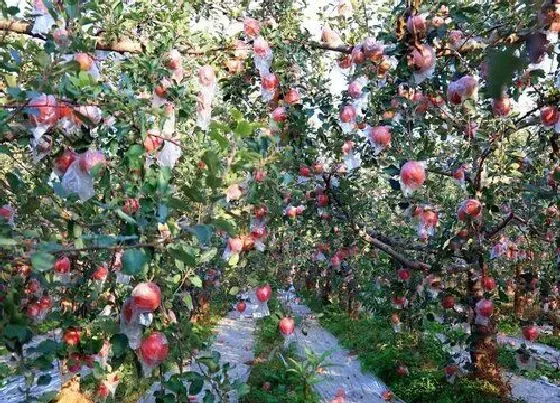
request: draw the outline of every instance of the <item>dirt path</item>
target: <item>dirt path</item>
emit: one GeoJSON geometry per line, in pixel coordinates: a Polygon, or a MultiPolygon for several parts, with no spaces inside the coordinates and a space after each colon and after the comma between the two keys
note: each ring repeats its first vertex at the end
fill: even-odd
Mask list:
{"type": "Polygon", "coordinates": [[[506,374],[506,379],[508,379],[512,388],[512,397],[515,399],[521,399],[528,403],[560,403],[560,388],[557,386],[543,380],[531,380],[512,374],[506,374]]]}
{"type": "Polygon", "coordinates": [[[560,368],[560,351],[548,345],[539,343],[534,343],[523,339],[522,337],[510,336],[503,334],[498,334],[497,340],[499,344],[508,345],[517,349],[520,348],[521,344],[524,343],[526,344],[528,349],[539,359],[547,362],[551,365],[556,368],[560,368]]]}
{"type": "MultiPolygon", "coordinates": [[[[257,306],[256,304],[247,303],[247,308],[244,314],[240,316],[237,312],[233,311],[229,313],[226,317],[222,318],[214,330],[215,340],[207,352],[216,351],[220,354],[220,359],[221,363],[229,362],[231,368],[228,373],[232,381],[238,379],[246,383],[249,377],[250,367],[247,363],[254,359],[253,347],[255,339],[256,319],[251,316],[257,306]]],[[[155,403],[154,392],[161,389],[161,385],[159,381],[155,381],[144,397],[137,402],[140,403],[155,403]]],[[[203,393],[206,388],[210,389],[210,384],[206,382],[201,393],[191,400],[192,403],[202,402],[203,393]]],[[[202,370],[199,363],[195,361],[184,370],[189,371],[201,372],[202,370]]],[[[234,391],[232,392],[228,402],[235,403],[239,400],[234,391]]],[[[168,380],[175,372],[167,372],[164,377],[168,380]]],[[[250,300],[256,301],[254,294],[250,300]]]]}
{"type": "Polygon", "coordinates": [[[357,356],[352,355],[339,344],[337,338],[322,327],[313,316],[309,308],[303,305],[292,305],[295,314],[305,317],[304,325],[307,335],[303,334],[299,325],[296,329],[295,339],[298,349],[302,354],[305,347],[319,356],[326,351],[332,351],[326,361],[330,365],[325,368],[324,372],[319,375],[320,381],[313,386],[323,402],[331,402],[342,388],[345,393],[345,403],[378,403],[386,401],[381,398],[382,393],[388,387],[371,373],[362,372],[357,356]]]}

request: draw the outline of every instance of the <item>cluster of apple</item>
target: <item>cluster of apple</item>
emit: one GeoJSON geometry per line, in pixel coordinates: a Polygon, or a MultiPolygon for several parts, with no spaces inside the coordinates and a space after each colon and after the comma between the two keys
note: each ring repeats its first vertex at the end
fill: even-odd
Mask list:
{"type": "Polygon", "coordinates": [[[165,336],[162,332],[155,331],[144,337],[144,327],[148,327],[152,324],[153,318],[153,313],[161,306],[161,290],[156,284],[152,282],[138,284],[133,290],[131,295],[124,303],[121,311],[120,320],[121,332],[127,336],[130,349],[136,350],[139,359],[142,364],[145,376],[149,376],[154,368],[164,362],[168,353],[168,344],[165,336]]]}

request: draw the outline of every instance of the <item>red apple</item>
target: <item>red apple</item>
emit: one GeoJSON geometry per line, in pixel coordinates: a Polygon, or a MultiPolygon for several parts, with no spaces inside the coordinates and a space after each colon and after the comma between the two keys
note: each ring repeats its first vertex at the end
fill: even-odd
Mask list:
{"type": "Polygon", "coordinates": [[[287,112],[285,108],[283,107],[276,107],[272,113],[272,117],[274,121],[278,123],[283,122],[288,118],[287,112]]]}
{"type": "Polygon", "coordinates": [[[39,301],[39,304],[42,310],[49,310],[52,306],[53,304],[51,296],[45,295],[41,297],[39,301]]]}
{"type": "Polygon", "coordinates": [[[142,340],[139,350],[139,354],[144,363],[150,367],[154,367],[164,362],[168,354],[169,349],[168,344],[166,338],[164,334],[160,332],[154,332],[142,340]]]}
{"type": "Polygon", "coordinates": [[[108,398],[110,393],[109,389],[105,383],[106,382],[102,382],[98,387],[97,394],[100,399],[104,399],[108,398]]]}
{"type": "Polygon", "coordinates": [[[239,313],[241,313],[245,312],[246,308],[246,303],[243,301],[241,301],[237,303],[236,308],[239,313]]]}
{"type": "Polygon", "coordinates": [[[62,339],[65,344],[72,345],[72,346],[77,345],[80,343],[80,331],[78,328],[74,327],[69,327],[69,328],[65,330],[63,334],[62,339]]]}
{"type": "Polygon", "coordinates": [[[284,101],[289,105],[293,105],[297,103],[301,100],[301,97],[297,89],[291,88],[293,89],[288,90],[284,97],[284,101]]]}
{"type": "Polygon", "coordinates": [[[407,280],[410,278],[410,271],[407,269],[403,268],[398,270],[397,274],[400,280],[406,281],[407,280]]]}
{"type": "Polygon", "coordinates": [[[460,207],[458,211],[458,216],[459,220],[464,221],[468,219],[472,219],[480,217],[482,210],[482,205],[479,200],[472,199],[468,199],[463,202],[460,207]]]}
{"type": "Polygon", "coordinates": [[[101,151],[90,150],[79,156],[79,163],[80,169],[84,172],[89,174],[94,167],[100,165],[105,165],[107,162],[105,156],[101,151]]]}
{"type": "Polygon", "coordinates": [[[329,202],[329,198],[327,195],[323,194],[319,194],[316,199],[318,206],[323,207],[327,206],[329,202]]]}
{"type": "Polygon", "coordinates": [[[78,62],[80,70],[83,71],[89,71],[93,64],[93,59],[86,53],[77,53],[74,58],[75,61],[78,62]]]}
{"type": "Polygon", "coordinates": [[[130,198],[125,200],[123,207],[123,211],[127,214],[131,215],[136,213],[140,207],[138,200],[133,198],[130,198]]]}
{"type": "Polygon", "coordinates": [[[451,295],[445,295],[442,300],[442,305],[444,309],[452,309],[455,305],[455,300],[453,296],[451,295]]]}
{"type": "Polygon", "coordinates": [[[256,218],[261,219],[263,219],[267,214],[268,210],[266,205],[263,205],[255,207],[254,213],[256,218]]]}
{"type": "Polygon", "coordinates": [[[108,274],[108,270],[107,266],[103,265],[102,265],[97,268],[97,269],[92,275],[92,279],[97,280],[104,280],[107,278],[108,274]]]}
{"type": "Polygon", "coordinates": [[[538,327],[533,324],[528,326],[524,327],[522,332],[525,339],[531,342],[535,342],[537,340],[539,333],[538,327]]]}
{"type": "Polygon", "coordinates": [[[488,317],[492,315],[493,313],[493,306],[492,302],[486,299],[483,300],[481,300],[477,305],[478,311],[481,316],[488,317]]]}
{"type": "Polygon", "coordinates": [[[403,365],[399,365],[396,370],[397,375],[401,377],[405,377],[409,375],[409,371],[407,367],[403,365]]]}
{"type": "Polygon", "coordinates": [[[26,309],[26,313],[29,318],[34,319],[40,315],[42,310],[41,307],[40,303],[36,302],[35,302],[28,305],[27,305],[26,309]]]}
{"type": "Polygon", "coordinates": [[[55,158],[54,162],[55,172],[61,175],[65,173],[73,162],[77,159],[77,155],[74,151],[66,149],[61,156],[55,158]]]}
{"type": "Polygon", "coordinates": [[[492,108],[495,115],[503,117],[508,116],[511,110],[511,102],[509,98],[507,97],[499,97],[501,98],[494,99],[492,103],[492,108]]]}
{"type": "Polygon", "coordinates": [[[135,312],[136,312],[136,308],[134,303],[134,299],[130,296],[125,302],[123,306],[123,315],[125,323],[127,324],[131,323],[134,318],[135,312]]]}
{"type": "Polygon", "coordinates": [[[243,240],[240,238],[229,238],[228,241],[228,246],[230,250],[234,253],[240,253],[243,248],[243,240]]]}
{"type": "Polygon", "coordinates": [[[146,283],[140,283],[133,289],[132,294],[134,304],[137,309],[142,310],[149,311],[153,311],[159,307],[161,303],[161,290],[156,284],[152,282],[146,283]]]}
{"type": "Polygon", "coordinates": [[[546,126],[554,126],[558,121],[560,117],[560,114],[557,107],[553,106],[544,106],[540,111],[540,116],[542,123],[546,126]]]}
{"type": "Polygon", "coordinates": [[[311,174],[311,169],[307,166],[302,165],[299,169],[299,175],[305,177],[309,177],[311,174]]]}
{"type": "Polygon", "coordinates": [[[166,98],[167,96],[167,89],[161,85],[158,85],[155,89],[154,91],[157,96],[161,98],[166,98]]]}
{"type": "Polygon", "coordinates": [[[150,153],[157,149],[162,145],[164,140],[160,137],[160,131],[156,129],[149,129],[146,134],[146,138],[144,140],[143,144],[146,151],[146,152],[150,153]]]}
{"type": "Polygon", "coordinates": [[[489,291],[493,290],[496,286],[496,284],[495,280],[491,277],[483,277],[482,280],[482,284],[483,288],[489,291]]]}
{"type": "Polygon", "coordinates": [[[69,371],[75,373],[79,371],[80,371],[82,365],[81,362],[81,356],[79,353],[73,352],[75,353],[71,353],[67,362],[67,366],[69,371]]]}
{"type": "Polygon", "coordinates": [[[356,111],[354,107],[349,105],[345,106],[344,106],[340,113],[340,121],[344,123],[349,123],[355,120],[356,116],[356,111]]]}
{"type": "Polygon", "coordinates": [[[55,261],[54,268],[55,273],[60,274],[68,274],[70,271],[71,267],[71,263],[69,258],[65,256],[55,261]]]}
{"type": "Polygon", "coordinates": [[[264,182],[264,181],[266,177],[266,172],[262,170],[257,170],[254,175],[255,181],[260,183],[264,182]]]}
{"type": "Polygon", "coordinates": [[[272,288],[267,284],[256,289],[256,295],[258,300],[262,303],[267,302],[269,299],[272,293],[272,288]]]}
{"type": "Polygon", "coordinates": [[[285,336],[290,335],[294,333],[295,326],[295,322],[293,318],[291,317],[284,317],[279,323],[279,328],[282,334],[287,335],[285,336]]]}

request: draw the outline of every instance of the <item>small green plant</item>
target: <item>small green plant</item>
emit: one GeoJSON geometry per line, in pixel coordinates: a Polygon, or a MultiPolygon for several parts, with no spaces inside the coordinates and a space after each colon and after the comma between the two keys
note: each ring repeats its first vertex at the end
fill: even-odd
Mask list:
{"type": "Polygon", "coordinates": [[[516,355],[515,351],[509,348],[502,346],[498,346],[498,362],[501,367],[508,370],[512,371],[517,369],[516,359],[516,355]]]}
{"type": "Polygon", "coordinates": [[[521,329],[519,324],[518,321],[511,318],[507,318],[503,317],[498,323],[498,331],[504,333],[508,335],[518,335],[521,333],[521,329]]]}
{"type": "Polygon", "coordinates": [[[315,354],[310,350],[306,348],[304,351],[305,357],[303,361],[299,362],[294,359],[289,357],[285,359],[281,356],[282,359],[285,364],[287,373],[293,376],[296,382],[300,384],[303,391],[303,396],[308,402],[312,394],[311,389],[314,384],[318,382],[318,374],[321,369],[326,367],[328,365],[324,362],[331,352],[327,351],[320,355],[315,354]]]}
{"type": "MultiPolygon", "coordinates": [[[[304,381],[296,374],[301,374],[296,367],[291,367],[291,363],[299,363],[300,359],[297,355],[293,344],[280,354],[278,353],[283,347],[284,340],[278,328],[279,321],[284,315],[284,311],[273,296],[268,303],[271,315],[260,319],[257,323],[256,339],[254,349],[256,358],[247,383],[248,392],[240,401],[246,403],[316,403],[318,399],[310,387],[312,383],[308,379],[304,381]],[[295,374],[291,369],[297,370],[295,374]]],[[[310,357],[312,361],[305,365],[311,371],[323,362],[316,357],[310,357]]],[[[310,379],[314,377],[315,373],[309,375],[310,379]]]]}
{"type": "Polygon", "coordinates": [[[540,335],[538,341],[539,343],[546,344],[557,349],[560,349],[560,336],[556,335],[540,335]]]}

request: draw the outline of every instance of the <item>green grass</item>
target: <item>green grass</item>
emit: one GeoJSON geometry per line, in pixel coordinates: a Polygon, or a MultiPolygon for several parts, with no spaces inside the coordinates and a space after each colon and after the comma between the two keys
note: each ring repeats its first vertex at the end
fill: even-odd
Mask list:
{"type": "Polygon", "coordinates": [[[537,342],[548,345],[557,349],[560,350],[560,336],[556,335],[540,335],[537,341],[537,342]]]}
{"type": "Polygon", "coordinates": [[[442,343],[429,333],[416,332],[404,333],[395,333],[390,324],[388,318],[362,315],[358,320],[353,320],[336,305],[321,308],[322,313],[318,315],[322,325],[336,336],[344,347],[358,354],[363,370],[372,372],[382,379],[397,396],[407,402],[456,403],[470,403],[474,401],[481,403],[498,403],[500,399],[497,389],[487,382],[471,379],[466,377],[458,378],[453,384],[446,382],[443,367],[452,359],[445,351],[442,343]],[[401,378],[395,370],[400,365],[405,365],[409,371],[409,375],[401,378]]]}
{"type": "Polygon", "coordinates": [[[516,357],[516,353],[512,349],[502,346],[498,346],[498,362],[501,367],[510,371],[514,371],[517,370],[516,357]]]}
{"type": "Polygon", "coordinates": [[[521,332],[521,328],[518,322],[518,320],[513,320],[509,318],[505,317],[502,317],[498,322],[498,332],[504,333],[511,336],[516,336],[520,334],[521,332]]]}

